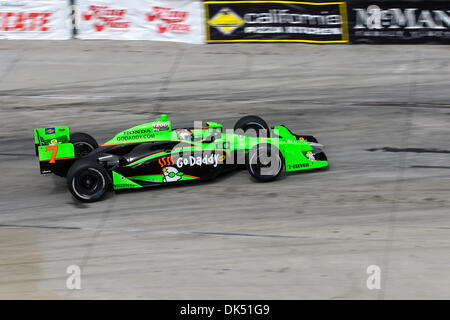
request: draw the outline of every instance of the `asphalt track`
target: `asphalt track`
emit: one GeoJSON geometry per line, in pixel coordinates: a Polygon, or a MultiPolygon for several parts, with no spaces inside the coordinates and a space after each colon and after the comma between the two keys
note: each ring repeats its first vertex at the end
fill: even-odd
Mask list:
{"type": "Polygon", "coordinates": [[[143,299],[450,299],[450,241],[449,186],[450,178],[449,99],[450,73],[449,46],[400,46],[269,44],[195,45],[151,42],[75,41],[0,41],[0,298],[59,299],[98,298],[143,299]],[[315,135],[324,146],[331,165],[329,170],[291,175],[270,184],[254,182],[246,171],[236,172],[209,183],[132,192],[112,193],[104,201],[84,205],[73,200],[66,188],[64,179],[39,173],[37,160],[34,156],[33,128],[54,125],[68,125],[72,131],[86,131],[102,142],[118,131],[158,117],[165,112],[176,126],[192,126],[194,120],[219,121],[230,127],[244,114],[259,114],[271,124],[285,124],[296,132],[315,135]],[[68,290],[66,269],[70,264],[81,267],[81,290],[68,290]],[[366,284],[370,264],[381,268],[381,289],[369,290],[366,284]]]}

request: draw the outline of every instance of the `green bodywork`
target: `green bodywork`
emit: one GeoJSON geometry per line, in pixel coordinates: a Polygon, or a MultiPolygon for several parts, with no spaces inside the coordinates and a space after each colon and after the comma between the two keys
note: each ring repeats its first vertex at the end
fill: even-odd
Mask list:
{"type": "MultiPolygon", "coordinates": [[[[271,144],[278,148],[285,160],[285,170],[289,172],[321,168],[328,166],[328,161],[311,160],[311,155],[314,149],[307,140],[295,136],[284,126],[273,126],[273,137],[254,137],[236,134],[232,131],[224,130],[221,124],[214,122],[207,122],[207,127],[190,129],[194,136],[194,140],[184,140],[180,139],[176,129],[172,129],[171,121],[167,121],[167,115],[163,115],[155,121],[142,124],[120,132],[101,146],[121,145],[155,141],[161,141],[174,142],[174,148],[144,157],[126,165],[126,167],[132,167],[149,160],[183,152],[199,152],[212,151],[216,154],[220,154],[224,157],[220,160],[226,162],[229,157],[239,151],[244,154],[257,145],[262,143],[271,144]]],[[[35,129],[35,142],[41,163],[50,160],[53,152],[48,150],[48,146],[59,146],[55,159],[74,157],[73,146],[70,142],[69,129],[65,127],[47,128],[35,129]],[[48,129],[55,129],[50,133],[48,129]]],[[[133,181],[142,181],[166,184],[166,178],[176,173],[157,174],[129,177],[125,177],[118,173],[113,171],[112,176],[113,185],[115,189],[141,188],[139,184],[133,181]]],[[[181,171],[174,180],[179,181],[194,180],[198,177],[184,175],[181,171]]]]}
{"type": "MultiPolygon", "coordinates": [[[[115,190],[122,189],[141,188],[142,186],[132,181],[133,180],[141,181],[145,182],[162,183],[160,184],[167,183],[163,174],[143,175],[139,176],[125,177],[113,171],[113,186],[115,190]]],[[[180,178],[176,181],[182,181],[195,180],[198,178],[192,176],[184,175],[182,171],[177,174],[180,178]]]]}
{"type": "Polygon", "coordinates": [[[39,146],[38,149],[39,160],[42,161],[51,161],[53,155],[55,161],[63,159],[70,159],[74,158],[74,148],[73,144],[69,143],[66,143],[62,144],[56,144],[53,146],[57,148],[52,149],[53,145],[45,146],[39,146]]]}
{"type": "Polygon", "coordinates": [[[70,141],[69,127],[64,126],[59,127],[41,128],[34,130],[34,134],[36,155],[38,156],[40,163],[41,174],[56,172],[59,170],[63,170],[66,165],[74,160],[75,156],[74,146],[70,141]]]}

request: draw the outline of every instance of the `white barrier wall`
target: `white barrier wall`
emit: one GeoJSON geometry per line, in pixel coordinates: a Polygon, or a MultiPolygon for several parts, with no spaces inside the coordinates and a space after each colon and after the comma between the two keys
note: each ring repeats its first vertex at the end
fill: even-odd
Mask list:
{"type": "Polygon", "coordinates": [[[72,22],[70,0],[0,0],[0,39],[35,39],[58,40],[70,39],[72,36],[72,22]]]}
{"type": "Polygon", "coordinates": [[[157,1],[151,0],[77,0],[77,38],[82,39],[140,40],[151,40],[174,41],[204,44],[204,34],[202,5],[201,1],[185,0],[161,0],[157,1]]]}

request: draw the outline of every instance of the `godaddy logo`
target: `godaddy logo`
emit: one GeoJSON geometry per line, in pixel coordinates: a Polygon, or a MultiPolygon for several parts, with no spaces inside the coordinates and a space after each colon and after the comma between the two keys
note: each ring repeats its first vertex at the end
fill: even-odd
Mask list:
{"type": "Polygon", "coordinates": [[[217,167],[217,166],[219,162],[218,160],[220,155],[218,154],[213,154],[209,155],[200,156],[194,157],[196,156],[182,157],[177,159],[176,164],[178,168],[182,168],[184,166],[193,166],[198,165],[196,166],[207,165],[213,165],[213,167],[217,167]]]}

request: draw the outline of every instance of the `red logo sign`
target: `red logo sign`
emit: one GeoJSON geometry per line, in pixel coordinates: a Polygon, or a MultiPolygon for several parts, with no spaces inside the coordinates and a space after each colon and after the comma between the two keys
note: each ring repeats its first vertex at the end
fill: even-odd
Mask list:
{"type": "Polygon", "coordinates": [[[86,21],[95,20],[93,27],[98,33],[106,29],[117,30],[122,30],[130,28],[130,22],[123,21],[127,11],[126,9],[113,9],[108,6],[101,6],[91,5],[88,12],[82,12],[82,19],[86,21]]]}
{"type": "Polygon", "coordinates": [[[48,25],[51,14],[50,12],[0,12],[0,31],[49,31],[49,27],[48,25]]]}
{"type": "Polygon", "coordinates": [[[158,160],[159,165],[160,163],[161,168],[162,168],[168,165],[172,165],[172,166],[176,164],[174,162],[172,156],[167,156],[169,157],[163,157],[158,160]]]}
{"type": "Polygon", "coordinates": [[[155,6],[146,16],[148,22],[157,22],[157,33],[164,33],[168,31],[172,32],[181,33],[189,32],[191,27],[187,24],[182,24],[187,20],[189,13],[185,11],[179,11],[169,8],[159,7],[155,6]]]}
{"type": "Polygon", "coordinates": [[[163,131],[168,129],[169,127],[169,123],[167,122],[157,122],[152,125],[154,131],[163,131]]]}

